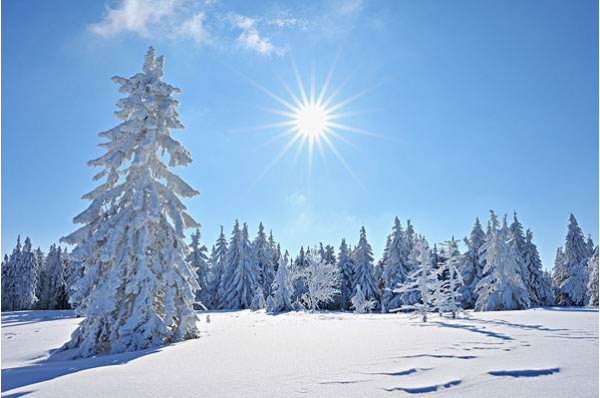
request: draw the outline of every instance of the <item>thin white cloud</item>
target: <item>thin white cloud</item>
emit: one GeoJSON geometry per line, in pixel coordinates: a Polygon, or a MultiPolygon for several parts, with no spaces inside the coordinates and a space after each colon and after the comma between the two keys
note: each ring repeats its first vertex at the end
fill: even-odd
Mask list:
{"type": "Polygon", "coordinates": [[[111,37],[119,34],[128,32],[137,34],[143,37],[147,37],[151,35],[151,27],[160,21],[173,15],[175,8],[175,0],[123,0],[114,8],[107,8],[103,19],[99,22],[89,26],[90,31],[104,37],[111,37]]]}
{"type": "Polygon", "coordinates": [[[237,39],[237,42],[247,49],[254,50],[261,54],[267,55],[275,52],[279,52],[280,50],[275,48],[268,38],[262,37],[256,26],[257,22],[255,19],[240,15],[234,15],[232,18],[236,27],[242,30],[237,39]]]}
{"type": "Polygon", "coordinates": [[[186,37],[190,38],[199,44],[207,44],[211,43],[211,36],[209,32],[206,27],[205,22],[206,16],[204,12],[199,12],[193,16],[189,19],[183,22],[176,32],[178,36],[186,37]]]}
{"type": "Polygon", "coordinates": [[[235,45],[262,55],[280,55],[284,53],[283,46],[276,45],[271,39],[270,34],[282,29],[303,29],[308,25],[299,18],[288,18],[263,16],[257,17],[246,16],[226,9],[222,3],[209,0],[202,1],[184,0],[118,0],[115,4],[107,8],[100,21],[88,26],[89,31],[103,38],[111,38],[124,34],[132,34],[145,38],[174,41],[181,40],[191,40],[199,45],[210,45],[217,44],[227,46],[235,45]]]}

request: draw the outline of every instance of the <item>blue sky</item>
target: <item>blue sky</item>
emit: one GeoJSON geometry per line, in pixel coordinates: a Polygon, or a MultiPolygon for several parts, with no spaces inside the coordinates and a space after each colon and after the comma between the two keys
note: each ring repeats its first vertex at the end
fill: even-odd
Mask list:
{"type": "Polygon", "coordinates": [[[102,153],[96,133],[118,124],[112,114],[120,94],[110,79],[113,75],[130,76],[138,72],[149,44],[166,56],[166,81],[182,89],[180,113],[187,130],[175,134],[194,155],[193,165],[179,172],[202,195],[187,202],[192,213],[203,225],[204,242],[211,246],[222,223],[229,234],[235,218],[248,222],[253,235],[260,219],[293,254],[301,244],[324,242],[338,246],[342,236],[355,243],[362,224],[378,258],[396,215],[410,220],[432,242],[468,235],[476,215],[486,221],[489,208],[501,213],[518,210],[521,221],[534,232],[545,266],[550,267],[555,248],[563,243],[569,212],[575,213],[583,229],[598,242],[598,1],[529,1],[387,1],[274,2],[157,0],[79,2],[61,1],[5,2],[2,20],[3,70],[3,184],[2,253],[12,249],[17,234],[27,234],[44,249],[75,228],[70,220],[88,205],[79,198],[94,187],[86,162],[102,153]],[[343,122],[374,135],[341,132],[348,142],[336,141],[336,147],[354,173],[354,177],[330,150],[315,158],[309,174],[306,150],[292,150],[264,175],[265,169],[288,141],[267,142],[283,129],[246,129],[283,120],[263,108],[282,108],[278,102],[257,88],[253,81],[279,96],[289,97],[282,83],[295,87],[292,59],[305,80],[314,69],[318,87],[336,60],[331,86],[340,87],[338,100],[365,93],[343,109],[355,113],[343,122]]]}

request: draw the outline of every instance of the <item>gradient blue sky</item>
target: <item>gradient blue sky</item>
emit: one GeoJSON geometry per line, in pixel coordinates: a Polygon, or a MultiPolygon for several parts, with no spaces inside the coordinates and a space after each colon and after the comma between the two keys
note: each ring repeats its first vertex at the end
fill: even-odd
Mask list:
{"type": "Polygon", "coordinates": [[[260,219],[294,255],[301,244],[324,242],[338,246],[342,236],[355,243],[362,223],[379,258],[395,215],[411,221],[432,242],[468,235],[476,215],[487,221],[489,208],[501,213],[517,210],[524,225],[533,229],[545,266],[549,268],[556,247],[563,243],[569,212],[575,213],[584,231],[598,241],[598,1],[384,1],[274,2],[221,1],[195,2],[187,0],[87,2],[5,1],[2,16],[3,78],[2,169],[3,184],[2,253],[13,248],[17,234],[27,234],[44,249],[75,227],[70,220],[88,205],[79,198],[95,186],[91,179],[94,171],[84,163],[102,153],[96,133],[118,124],[112,114],[120,96],[110,78],[115,75],[131,76],[140,70],[147,47],[152,43],[166,58],[166,81],[182,88],[180,113],[187,130],[175,134],[195,156],[193,164],[179,173],[203,195],[188,201],[191,212],[203,225],[203,238],[210,248],[222,223],[228,234],[236,217],[249,223],[253,236],[260,219]],[[252,85],[251,80],[282,96],[287,95],[281,81],[293,86],[292,57],[305,78],[314,67],[317,78],[323,78],[337,57],[333,86],[349,79],[339,99],[369,90],[346,109],[360,112],[345,123],[376,133],[378,137],[344,133],[352,145],[340,142],[336,145],[356,175],[354,179],[331,152],[316,158],[310,176],[304,151],[296,158],[292,151],[262,178],[258,178],[287,141],[263,144],[280,130],[247,131],[242,128],[283,120],[260,107],[278,107],[278,103],[252,85]]]}

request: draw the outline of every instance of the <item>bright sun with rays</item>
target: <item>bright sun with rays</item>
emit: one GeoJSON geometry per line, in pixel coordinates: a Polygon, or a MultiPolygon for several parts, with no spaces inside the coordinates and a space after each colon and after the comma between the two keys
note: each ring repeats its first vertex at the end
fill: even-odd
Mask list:
{"type": "Polygon", "coordinates": [[[319,152],[320,158],[325,159],[327,151],[331,152],[353,177],[357,177],[335,144],[340,142],[353,147],[347,136],[351,133],[376,136],[371,132],[357,128],[342,122],[342,120],[358,114],[358,112],[341,112],[349,105],[363,95],[366,91],[342,99],[338,98],[348,79],[333,90],[331,84],[334,68],[332,67],[322,85],[317,89],[316,81],[314,72],[312,73],[309,86],[305,86],[294,63],[293,66],[297,88],[293,90],[289,85],[282,81],[283,86],[288,94],[287,99],[252,81],[253,85],[275,100],[282,108],[260,107],[262,109],[284,118],[280,121],[250,128],[254,130],[282,129],[279,133],[275,134],[267,143],[287,138],[287,142],[276,156],[267,166],[263,175],[294,147],[296,147],[296,158],[306,149],[308,168],[308,173],[311,173],[315,149],[319,152]]]}
{"type": "Polygon", "coordinates": [[[317,103],[308,103],[303,105],[295,115],[295,123],[297,128],[298,134],[304,135],[308,140],[319,140],[328,127],[329,122],[327,110],[317,103]]]}

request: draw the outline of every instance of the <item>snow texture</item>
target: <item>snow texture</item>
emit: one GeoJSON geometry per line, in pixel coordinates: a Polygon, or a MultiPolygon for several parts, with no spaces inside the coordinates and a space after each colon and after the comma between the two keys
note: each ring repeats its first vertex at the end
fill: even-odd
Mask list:
{"type": "Polygon", "coordinates": [[[2,313],[2,396],[13,397],[111,398],[150,397],[294,397],[307,396],[330,397],[419,397],[494,398],[567,397],[590,398],[598,396],[598,310],[582,308],[538,308],[523,311],[469,312],[459,319],[432,317],[429,323],[422,323],[405,314],[361,314],[334,312],[295,312],[273,315],[260,311],[210,311],[210,323],[200,322],[202,338],[153,349],[68,361],[48,360],[49,351],[59,347],[82,320],[69,311],[31,311],[2,313]]]}

